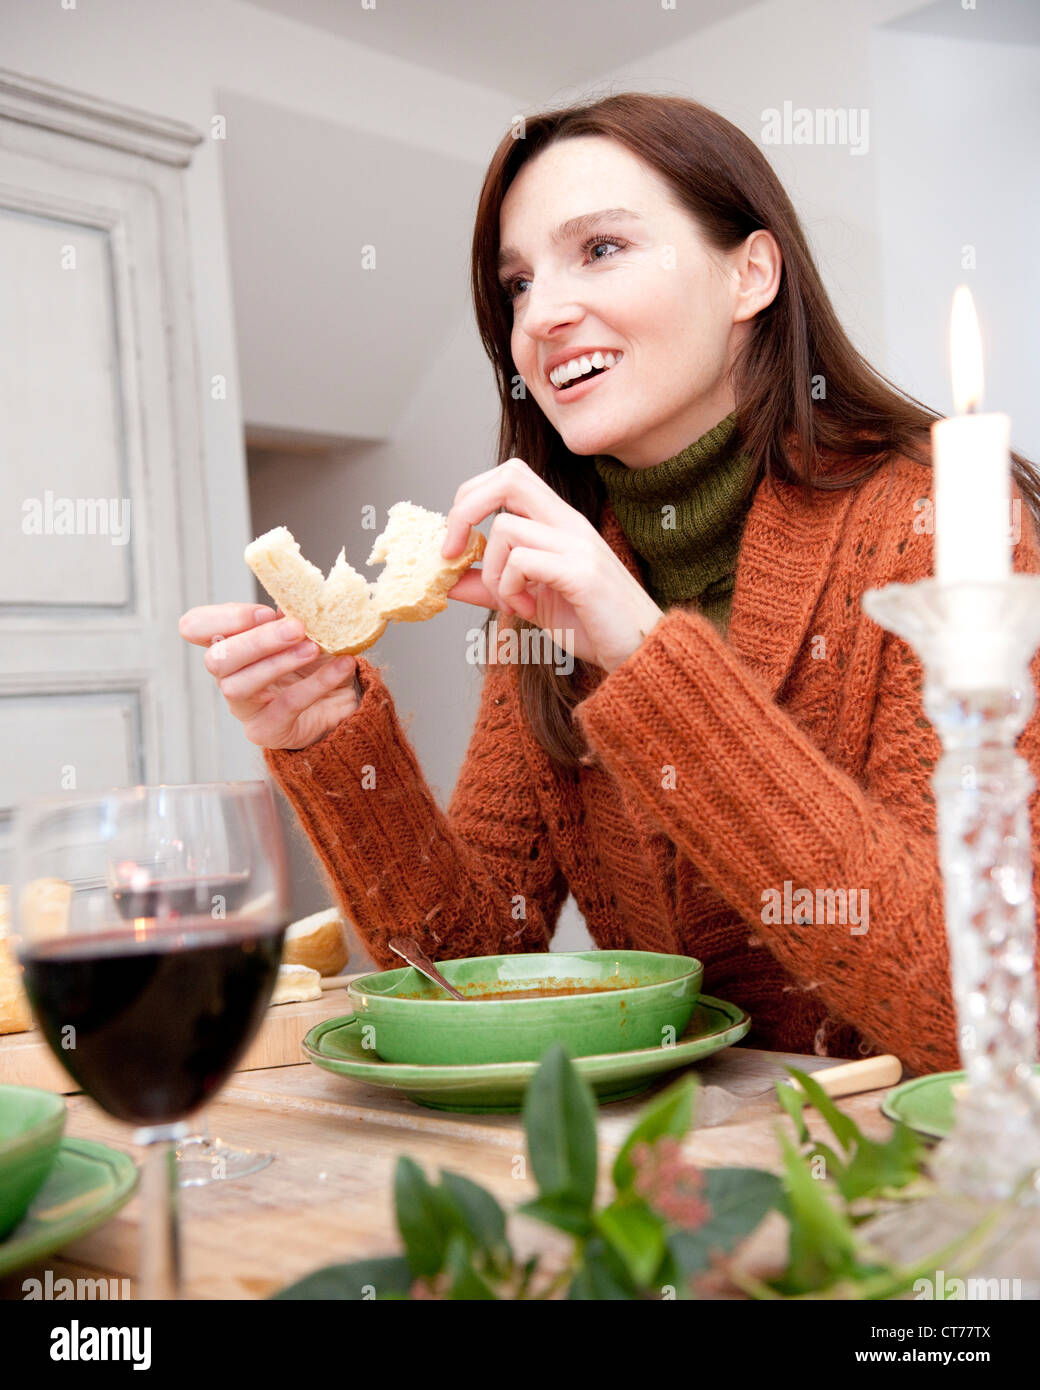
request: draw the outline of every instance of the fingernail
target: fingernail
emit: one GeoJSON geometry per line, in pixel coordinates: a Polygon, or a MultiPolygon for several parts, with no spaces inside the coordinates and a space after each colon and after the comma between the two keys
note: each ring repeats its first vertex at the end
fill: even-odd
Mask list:
{"type": "Polygon", "coordinates": [[[295,648],[296,653],[301,656],[315,656],[319,650],[318,645],[312,640],[308,639],[295,648]]]}
{"type": "Polygon", "coordinates": [[[275,616],[273,610],[263,607],[259,607],[254,610],[254,618],[257,623],[262,623],[267,621],[275,616]]]}
{"type": "Polygon", "coordinates": [[[296,619],[285,619],[282,625],[281,634],[284,641],[293,641],[297,640],[305,635],[304,627],[300,621],[296,619]]]}

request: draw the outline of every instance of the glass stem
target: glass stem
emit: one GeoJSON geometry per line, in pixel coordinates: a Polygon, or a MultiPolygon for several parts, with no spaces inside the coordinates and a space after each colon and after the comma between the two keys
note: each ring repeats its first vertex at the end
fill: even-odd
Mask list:
{"type": "Polygon", "coordinates": [[[175,1149],[177,1143],[191,1132],[188,1123],[180,1123],[140,1128],[134,1133],[134,1142],[146,1147],[142,1165],[139,1270],[139,1299],[144,1300],[177,1300],[182,1293],[182,1273],[178,1197],[178,1178],[175,1149]]]}

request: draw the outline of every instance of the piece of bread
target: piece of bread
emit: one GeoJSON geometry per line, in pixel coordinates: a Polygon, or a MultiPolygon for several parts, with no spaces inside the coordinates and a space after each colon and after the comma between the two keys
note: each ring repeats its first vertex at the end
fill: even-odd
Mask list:
{"type": "Polygon", "coordinates": [[[287,928],[281,963],[303,965],[315,970],[322,976],[337,975],[345,966],[349,957],[349,945],[344,923],[338,909],[332,908],[315,913],[293,923],[287,928]]]}
{"type": "Polygon", "coordinates": [[[72,886],[62,879],[51,877],[42,877],[31,880],[23,889],[20,900],[21,923],[27,940],[34,941],[67,935],[70,906],[73,894],[72,886]]]}
{"type": "Polygon", "coordinates": [[[12,944],[8,937],[9,919],[9,886],[0,884],[0,1035],[28,1031],[33,1025],[30,1006],[22,982],[22,969],[15,956],[12,944]]]}
{"type": "Polygon", "coordinates": [[[370,584],[347,563],[342,549],[327,578],[301,554],[299,545],[285,526],[276,527],[254,540],[245,550],[245,561],[283,612],[300,620],[307,635],[326,653],[337,655],[364,651],[377,641],[390,621],[424,621],[447,607],[447,592],[484,552],[487,538],[472,526],[466,549],[457,557],[448,561],[439,554],[447,529],[447,517],[407,502],[398,502],[389,508],[387,528],[376,540],[367,563],[386,566],[375,582],[370,584]]]}
{"type": "Polygon", "coordinates": [[[284,963],[279,965],[276,981],[270,1002],[271,1006],[284,1003],[309,1001],[322,997],[321,977],[317,971],[302,965],[284,963]]]}
{"type": "Polygon", "coordinates": [[[372,586],[373,600],[384,618],[406,622],[424,621],[447,607],[447,593],[470,566],[485,553],[486,538],[472,526],[467,547],[455,560],[446,560],[439,554],[447,532],[447,518],[404,501],[390,506],[387,526],[375,542],[367,562],[370,566],[381,562],[386,567],[372,586]]]}
{"type": "Polygon", "coordinates": [[[374,644],[386,629],[387,619],[381,616],[374,604],[368,582],[347,563],[342,549],[327,578],[301,554],[299,546],[287,528],[280,525],[255,540],[244,550],[246,563],[285,613],[300,620],[308,637],[329,654],[359,653],[374,644]]]}

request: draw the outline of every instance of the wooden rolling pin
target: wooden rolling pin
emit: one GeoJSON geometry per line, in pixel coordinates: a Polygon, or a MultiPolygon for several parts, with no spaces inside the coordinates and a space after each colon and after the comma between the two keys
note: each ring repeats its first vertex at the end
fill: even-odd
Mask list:
{"type": "MultiPolygon", "coordinates": [[[[896,1085],[902,1077],[902,1063],[895,1055],[885,1054],[847,1063],[811,1073],[812,1077],[828,1095],[835,1097],[865,1092],[896,1085]]],[[[802,1087],[793,1078],[787,1083],[800,1094],[804,1093],[802,1087]]]]}

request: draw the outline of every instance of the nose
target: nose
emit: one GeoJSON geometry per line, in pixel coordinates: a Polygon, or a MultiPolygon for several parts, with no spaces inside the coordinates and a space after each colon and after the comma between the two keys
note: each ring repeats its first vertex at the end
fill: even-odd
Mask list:
{"type": "Polygon", "coordinates": [[[521,331],[527,341],[527,354],[533,364],[533,369],[541,384],[545,386],[545,376],[541,364],[543,358],[560,346],[560,339],[569,336],[569,331],[585,317],[585,310],[580,304],[561,295],[553,297],[543,291],[537,303],[533,301],[526,305],[521,331]]]}
{"type": "Polygon", "coordinates": [[[522,326],[523,330],[530,338],[551,344],[553,331],[580,322],[585,314],[585,309],[578,300],[573,297],[573,285],[566,276],[553,277],[546,273],[531,283],[525,293],[522,326]]]}

